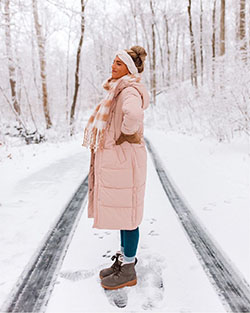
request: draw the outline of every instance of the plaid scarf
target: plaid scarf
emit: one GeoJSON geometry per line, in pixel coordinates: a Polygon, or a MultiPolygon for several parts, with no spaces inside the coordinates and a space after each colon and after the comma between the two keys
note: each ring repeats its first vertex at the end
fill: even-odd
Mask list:
{"type": "Polygon", "coordinates": [[[95,151],[100,147],[102,150],[104,142],[104,135],[108,120],[109,116],[110,109],[115,93],[116,88],[121,81],[135,82],[139,82],[141,78],[139,74],[133,74],[135,75],[128,74],[118,79],[114,79],[110,78],[103,84],[103,88],[107,90],[108,92],[105,98],[97,105],[89,119],[86,126],[84,130],[84,137],[82,145],[91,149],[95,151]]]}

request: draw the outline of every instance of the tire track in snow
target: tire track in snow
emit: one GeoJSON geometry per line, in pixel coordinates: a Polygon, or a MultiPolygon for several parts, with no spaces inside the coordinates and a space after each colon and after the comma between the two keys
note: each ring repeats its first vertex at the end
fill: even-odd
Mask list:
{"type": "Polygon", "coordinates": [[[44,308],[49,299],[51,293],[61,264],[64,258],[80,216],[84,208],[83,203],[87,194],[88,188],[88,174],[83,182],[82,182],[57,222],[54,228],[52,229],[40,250],[34,260],[21,276],[11,295],[0,311],[3,312],[41,312],[44,308]]]}
{"type": "Polygon", "coordinates": [[[155,150],[150,143],[148,139],[145,138],[146,145],[151,155],[157,172],[164,190],[168,197],[173,207],[176,212],[183,227],[186,232],[191,243],[205,271],[216,290],[224,305],[232,312],[250,312],[250,287],[233,266],[228,258],[216,245],[212,240],[204,228],[185,203],[169,178],[155,150]]]}

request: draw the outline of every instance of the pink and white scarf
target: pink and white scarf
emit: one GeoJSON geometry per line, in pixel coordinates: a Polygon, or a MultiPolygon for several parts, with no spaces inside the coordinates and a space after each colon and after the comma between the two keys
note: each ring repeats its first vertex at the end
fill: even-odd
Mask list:
{"type": "Polygon", "coordinates": [[[111,104],[114,97],[115,91],[119,83],[123,80],[130,82],[139,82],[141,78],[140,74],[128,74],[118,79],[114,79],[110,78],[103,84],[103,88],[107,90],[108,92],[106,96],[96,107],[94,111],[90,117],[84,130],[84,137],[82,145],[91,149],[95,151],[100,147],[102,149],[104,144],[103,139],[109,116],[111,104]]]}

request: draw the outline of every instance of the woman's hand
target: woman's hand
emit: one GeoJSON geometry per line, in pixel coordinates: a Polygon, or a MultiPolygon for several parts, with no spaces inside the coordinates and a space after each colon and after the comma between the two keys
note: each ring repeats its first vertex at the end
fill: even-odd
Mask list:
{"type": "Polygon", "coordinates": [[[140,144],[141,142],[141,138],[138,133],[135,133],[131,135],[127,135],[121,132],[120,136],[119,137],[116,141],[116,145],[120,145],[121,144],[125,141],[128,141],[130,143],[140,144]]]}

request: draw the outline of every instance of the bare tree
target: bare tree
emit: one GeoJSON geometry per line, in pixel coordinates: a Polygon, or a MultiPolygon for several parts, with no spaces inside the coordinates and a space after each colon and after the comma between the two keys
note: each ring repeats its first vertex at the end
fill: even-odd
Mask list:
{"type": "Polygon", "coordinates": [[[71,30],[71,25],[73,17],[73,15],[71,15],[69,23],[69,30],[67,44],[66,62],[66,74],[65,91],[65,100],[66,118],[67,123],[69,119],[69,104],[68,106],[69,100],[69,56],[70,48],[71,30]]]}
{"type": "Polygon", "coordinates": [[[137,24],[138,24],[136,20],[137,14],[137,5],[136,1],[132,0],[129,0],[129,3],[131,11],[133,18],[134,24],[135,34],[136,40],[136,44],[138,44],[138,33],[137,24]]]}
{"type": "Polygon", "coordinates": [[[246,11],[245,13],[246,7],[245,0],[240,0],[240,14],[239,31],[238,29],[240,44],[240,49],[242,53],[243,60],[246,61],[246,52],[247,48],[246,37],[246,11]]]}
{"type": "Polygon", "coordinates": [[[159,74],[159,77],[161,74],[161,82],[164,86],[165,84],[165,67],[164,50],[164,46],[163,42],[161,38],[161,33],[162,33],[158,26],[156,22],[157,18],[155,16],[155,29],[157,36],[157,40],[159,48],[160,57],[161,65],[161,70],[159,74]]]}
{"type": "Polygon", "coordinates": [[[220,14],[221,12],[220,21],[220,56],[223,56],[225,53],[225,0],[221,0],[221,9],[220,14]]]}
{"type": "Polygon", "coordinates": [[[143,34],[145,42],[147,54],[147,58],[149,65],[149,69],[150,69],[149,73],[150,81],[150,88],[152,91],[152,71],[153,73],[152,66],[152,57],[150,43],[151,43],[151,39],[149,35],[148,34],[148,30],[147,30],[145,21],[144,12],[142,7],[139,1],[138,3],[140,15],[140,20],[143,32],[143,34]]]}
{"type": "Polygon", "coordinates": [[[13,59],[12,46],[12,42],[10,24],[11,24],[10,13],[10,0],[5,0],[4,10],[5,24],[5,39],[6,49],[8,61],[8,65],[9,79],[11,95],[11,102],[15,111],[19,116],[21,112],[21,111],[19,102],[17,98],[16,85],[16,71],[15,64],[13,59]]]}
{"type": "Polygon", "coordinates": [[[197,76],[197,70],[196,53],[195,44],[193,31],[192,24],[191,4],[191,0],[189,0],[189,4],[187,8],[188,9],[189,23],[190,40],[191,46],[191,80],[193,84],[194,82],[195,87],[198,87],[197,76]]]}
{"type": "Polygon", "coordinates": [[[46,67],[45,46],[45,36],[44,36],[42,31],[42,27],[39,21],[38,10],[37,0],[32,0],[32,5],[34,21],[36,33],[36,37],[37,41],[39,58],[40,68],[40,72],[42,88],[42,93],[43,107],[46,124],[47,129],[51,128],[52,124],[48,105],[48,99],[47,80],[46,67]]]}
{"type": "Polygon", "coordinates": [[[203,86],[203,77],[204,67],[203,50],[203,9],[202,0],[200,0],[200,55],[201,71],[201,83],[203,86]]]}
{"type": "Polygon", "coordinates": [[[185,79],[185,32],[183,32],[182,35],[182,66],[181,77],[182,83],[185,79]]]}
{"type": "Polygon", "coordinates": [[[215,70],[215,66],[216,50],[216,0],[214,0],[214,3],[212,17],[212,79],[214,83],[215,70]]]}
{"type": "Polygon", "coordinates": [[[175,76],[178,81],[179,76],[178,73],[178,61],[179,45],[179,23],[177,23],[176,39],[175,55],[175,76]]]}
{"type": "Polygon", "coordinates": [[[152,33],[152,83],[153,101],[154,106],[156,103],[156,42],[155,25],[156,21],[155,16],[154,6],[152,0],[148,0],[150,1],[150,7],[152,15],[151,29],[152,33]]]}
{"type": "Polygon", "coordinates": [[[165,36],[166,40],[167,54],[167,64],[168,68],[167,77],[167,84],[169,87],[170,83],[171,75],[171,70],[170,57],[171,53],[169,43],[169,30],[168,19],[166,13],[164,14],[165,28],[165,36]]]}
{"type": "MultiPolygon", "coordinates": [[[[75,111],[78,93],[80,84],[79,81],[79,73],[81,57],[81,53],[84,35],[85,27],[85,18],[84,14],[86,3],[83,1],[85,0],[81,0],[81,15],[80,34],[80,38],[77,50],[76,60],[75,79],[75,86],[74,90],[73,101],[71,106],[70,119],[70,124],[72,127],[75,117],[75,111]]],[[[71,129],[71,134],[73,133],[73,129],[71,129]]]]}

